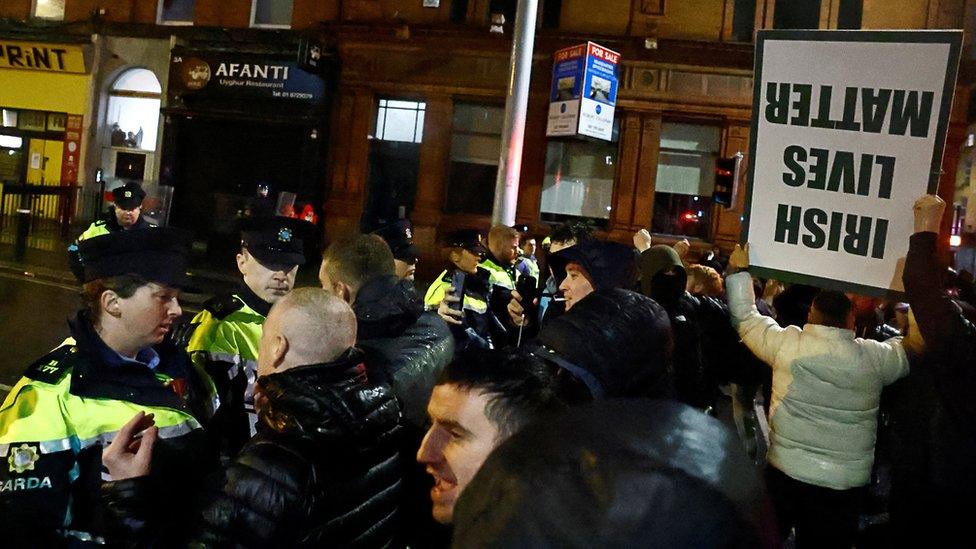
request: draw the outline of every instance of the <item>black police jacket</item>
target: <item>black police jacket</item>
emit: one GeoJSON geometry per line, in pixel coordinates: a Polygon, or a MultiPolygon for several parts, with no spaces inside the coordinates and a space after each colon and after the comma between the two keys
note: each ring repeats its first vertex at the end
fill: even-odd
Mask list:
{"type": "MultiPolygon", "coordinates": [[[[191,544],[221,547],[383,547],[391,545],[398,516],[398,502],[401,480],[398,447],[399,429],[399,408],[388,387],[368,385],[361,351],[352,350],[335,362],[298,367],[258,379],[267,402],[262,407],[258,432],[235,459],[215,477],[215,487],[205,493],[200,501],[200,522],[191,544]]],[[[132,526],[131,537],[143,545],[154,537],[151,519],[139,515],[140,502],[151,499],[152,488],[141,478],[106,484],[105,494],[120,521],[132,526]]]]}

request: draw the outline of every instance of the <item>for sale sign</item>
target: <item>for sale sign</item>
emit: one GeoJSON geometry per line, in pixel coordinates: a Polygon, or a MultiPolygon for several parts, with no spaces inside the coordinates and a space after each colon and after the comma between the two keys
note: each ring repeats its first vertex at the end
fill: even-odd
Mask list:
{"type": "Polygon", "coordinates": [[[553,76],[551,84],[550,107],[546,136],[562,136],[583,135],[611,141],[618,82],[618,68],[620,57],[618,53],[588,41],[588,43],[559,50],[554,54],[553,76]]]}
{"type": "Polygon", "coordinates": [[[754,274],[876,296],[902,290],[901,273],[913,225],[912,204],[920,195],[937,190],[962,37],[961,31],[760,31],[757,37],[750,176],[743,240],[749,242],[754,274]]]}

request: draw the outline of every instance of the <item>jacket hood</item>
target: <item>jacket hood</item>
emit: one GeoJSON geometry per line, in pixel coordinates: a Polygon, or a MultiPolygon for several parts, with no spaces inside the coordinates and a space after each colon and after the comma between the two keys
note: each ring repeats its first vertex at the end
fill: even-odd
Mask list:
{"type": "Polygon", "coordinates": [[[569,311],[545,324],[538,338],[540,342],[562,359],[584,370],[594,377],[599,387],[589,387],[592,397],[642,397],[663,398],[671,396],[671,357],[673,345],[669,318],[662,306],[647,297],[632,291],[620,289],[597,290],[588,295],[569,311]]]}
{"type": "Polygon", "coordinates": [[[688,406],[669,401],[630,399],[603,401],[574,410],[552,421],[529,425],[494,450],[459,499],[455,511],[454,547],[757,547],[763,497],[759,478],[736,436],[720,422],[688,406]]]}
{"type": "Polygon", "coordinates": [[[333,440],[337,438],[354,439],[358,448],[382,447],[397,430],[400,409],[387,386],[368,386],[362,351],[352,348],[334,362],[295,367],[285,371],[261,377],[258,381],[267,400],[260,410],[261,420],[265,425],[278,432],[296,431],[314,439],[333,440]]]}
{"type": "Polygon", "coordinates": [[[640,274],[641,293],[655,299],[662,303],[676,300],[685,290],[687,275],[681,260],[676,251],[672,247],[665,245],[655,245],[641,253],[638,262],[640,274]],[[657,276],[673,266],[679,273],[669,281],[657,276]]]}
{"type": "Polygon", "coordinates": [[[410,281],[400,280],[392,275],[385,275],[368,280],[358,291],[352,308],[356,315],[358,327],[358,339],[363,340],[398,336],[415,323],[423,312],[423,304],[410,281]]]}
{"type": "Polygon", "coordinates": [[[593,285],[596,290],[615,288],[631,289],[635,286],[636,274],[635,253],[632,247],[615,242],[600,241],[595,239],[582,242],[551,255],[548,260],[557,281],[561,282],[566,276],[566,266],[571,262],[580,264],[586,271],[593,285]]]}

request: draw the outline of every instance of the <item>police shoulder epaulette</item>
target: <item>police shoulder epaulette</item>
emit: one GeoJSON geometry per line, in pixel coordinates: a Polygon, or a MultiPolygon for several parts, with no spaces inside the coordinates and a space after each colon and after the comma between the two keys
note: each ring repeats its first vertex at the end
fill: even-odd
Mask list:
{"type": "Polygon", "coordinates": [[[244,305],[243,301],[232,295],[215,296],[204,303],[203,308],[209,311],[216,319],[221,320],[236,311],[241,309],[244,305]]]}
{"type": "Polygon", "coordinates": [[[36,361],[27,368],[23,375],[28,378],[50,384],[56,384],[68,374],[71,372],[76,360],[80,358],[76,345],[65,344],[36,361]]]}

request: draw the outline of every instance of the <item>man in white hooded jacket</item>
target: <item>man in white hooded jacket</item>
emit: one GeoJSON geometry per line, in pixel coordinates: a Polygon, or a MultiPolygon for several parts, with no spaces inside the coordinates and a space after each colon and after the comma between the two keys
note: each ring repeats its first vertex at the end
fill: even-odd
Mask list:
{"type": "Polygon", "coordinates": [[[854,320],[851,302],[843,293],[823,290],[815,297],[805,327],[789,326],[783,329],[771,318],[757,312],[750,273],[742,272],[749,267],[748,244],[744,250],[737,245],[730,259],[726,289],[733,323],[743,341],[756,356],[772,367],[773,377],[770,413],[770,445],[768,458],[767,483],[777,514],[781,534],[785,537],[791,528],[795,528],[797,547],[850,547],[856,534],[859,506],[863,487],[869,483],[873,462],[881,388],[908,374],[909,364],[900,337],[882,342],[854,338],[854,320]]]}

